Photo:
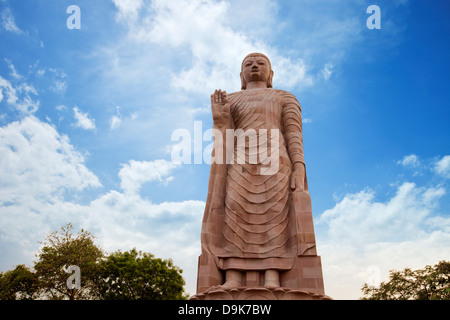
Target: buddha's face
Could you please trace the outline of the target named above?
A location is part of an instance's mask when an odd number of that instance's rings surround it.
[[[267,60],[263,57],[259,56],[250,56],[245,59],[242,66],[242,75],[244,79],[247,84],[254,81],[258,81],[267,82],[269,78],[271,73],[271,69],[269,64]]]

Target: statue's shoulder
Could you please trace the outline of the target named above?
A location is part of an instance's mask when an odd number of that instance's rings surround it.
[[[227,96],[232,103],[235,103],[240,100],[244,98],[245,100],[245,97],[247,94],[246,90],[241,90],[239,91],[234,92],[230,93],[227,93]]]
[[[282,98],[287,99],[292,99],[297,100],[296,96],[293,94],[287,91],[279,89],[270,89],[274,91],[274,93]]]
[[[233,93],[227,93],[227,96],[233,98],[240,96],[245,91],[240,90],[242,91],[231,92]]]
[[[280,100],[282,101],[283,106],[294,105],[298,107],[301,111],[301,107],[300,104],[295,95],[287,91],[278,89],[272,89]]]

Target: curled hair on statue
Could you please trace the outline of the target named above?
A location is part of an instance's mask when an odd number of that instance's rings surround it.
[[[241,66],[241,75],[240,73],[241,81],[241,90],[246,90],[247,84],[243,76],[243,69],[245,60],[250,57],[261,57],[267,60],[270,70],[270,74],[269,78],[267,82],[267,87],[269,88],[273,88],[273,81],[272,83],[273,77],[273,73],[270,60],[267,56],[261,53],[250,53],[252,54],[248,54],[243,60]]]

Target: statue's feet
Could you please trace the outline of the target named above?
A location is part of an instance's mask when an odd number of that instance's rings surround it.
[[[223,289],[228,289],[240,287],[242,286],[242,272],[235,270],[227,270],[225,276],[225,282],[222,286]]]
[[[241,287],[241,281],[235,280],[228,280],[222,285],[218,287],[220,287],[225,290],[234,288]]]
[[[276,270],[266,270],[265,274],[265,278],[264,285],[266,287],[273,288],[277,288],[281,286],[280,283],[280,276],[278,271]]]
[[[280,283],[278,282],[267,282],[267,281],[264,283],[264,287],[271,288],[278,288],[280,287]]]

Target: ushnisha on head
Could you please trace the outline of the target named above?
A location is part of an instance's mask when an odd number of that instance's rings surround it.
[[[251,53],[245,57],[242,63],[241,68],[241,89],[243,90],[257,88],[272,88],[273,71],[271,66],[271,62],[267,56],[261,53]]]

